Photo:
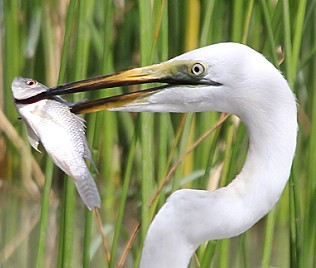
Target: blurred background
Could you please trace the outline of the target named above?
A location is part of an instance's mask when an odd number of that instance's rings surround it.
[[[102,199],[101,215],[112,260],[107,262],[103,252],[94,214],[87,210],[78,196],[72,181],[53,165],[42,146],[39,153],[30,148],[24,124],[19,119],[12,100],[11,83],[15,76],[31,77],[48,86],[69,82],[163,61],[187,51],[210,44],[229,41],[247,44],[264,55],[283,73],[296,95],[299,109],[299,126],[298,143],[290,181],[276,207],[250,230],[236,238],[209,242],[200,247],[191,261],[190,267],[316,267],[316,92],[316,0],[235,0],[151,0],[0,0],[0,267],[137,267],[148,225],[171,192],[181,188],[212,189],[228,184],[240,171],[247,152],[247,137],[243,124],[231,115],[217,130],[211,130],[221,116],[217,113],[175,114],[135,114],[104,111],[84,116],[87,127],[86,133],[93,157],[99,172],[91,171],[97,183]],[[90,100],[139,89],[134,86],[66,96],[67,101]],[[209,135],[190,153],[183,157],[196,141],[208,131]],[[159,186],[166,180],[166,185],[158,192]]]

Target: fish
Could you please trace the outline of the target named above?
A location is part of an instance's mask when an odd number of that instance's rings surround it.
[[[48,90],[48,87],[31,78],[15,77],[11,86],[16,109],[26,126],[29,141],[32,147],[38,151],[39,142],[41,143],[55,164],[73,179],[80,197],[88,208],[90,210],[101,207],[101,199],[95,182],[86,163],[85,159],[89,160],[92,165],[96,168],[91,155],[85,135],[85,121],[75,114],[71,112],[71,104],[59,96],[56,96],[41,100],[28,103],[23,102],[23,100]]]

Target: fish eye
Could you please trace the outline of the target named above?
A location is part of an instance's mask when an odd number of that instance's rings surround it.
[[[191,66],[191,70],[190,70],[192,75],[195,76],[200,76],[204,75],[206,71],[206,67],[201,63],[197,62],[199,63],[195,63]]]
[[[34,80],[28,80],[26,83],[27,85],[32,86],[36,85],[38,83]]]

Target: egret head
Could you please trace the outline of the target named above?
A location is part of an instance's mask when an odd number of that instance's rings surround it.
[[[275,67],[259,53],[244,45],[233,43],[221,43],[198,49],[181,55],[163,63],[119,73],[119,81],[127,81],[135,83],[163,82],[167,85],[133,93],[133,99],[118,107],[113,106],[113,110],[119,111],[150,112],[189,112],[216,111],[232,113],[244,119],[246,115],[258,111],[269,111],[283,102],[286,95],[292,102],[293,96],[285,79]]]

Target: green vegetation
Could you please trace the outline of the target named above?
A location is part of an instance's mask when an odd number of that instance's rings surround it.
[[[299,108],[299,130],[297,150],[290,181],[279,202],[272,212],[244,234],[236,238],[207,243],[199,248],[189,267],[316,267],[316,57],[316,2],[312,0],[262,0],[258,1],[186,0],[118,0],[114,1],[98,0],[0,0],[0,232],[0,267],[115,267],[122,264],[126,267],[137,267],[145,235],[152,219],[172,191],[181,188],[209,189],[227,184],[240,171],[247,152],[247,140],[244,127],[231,117],[209,135],[187,156],[183,156],[199,137],[214,126],[221,115],[213,112],[194,114],[140,114],[118,113],[105,111],[86,115],[88,141],[99,172],[94,174],[102,199],[101,214],[112,260],[107,264],[94,214],[86,210],[75,189],[72,181],[54,166],[42,147],[39,153],[30,148],[24,126],[18,118],[12,100],[10,84],[15,76],[31,77],[48,86],[54,85],[163,61],[197,47],[219,42],[233,41],[247,44],[262,53],[282,71],[297,97]],[[95,99],[136,89],[132,87],[77,94],[67,100]],[[153,201],[152,197],[166,177],[170,180]],[[136,236],[127,252],[125,247],[132,235]],[[138,234],[134,233],[140,222],[141,226]]]

